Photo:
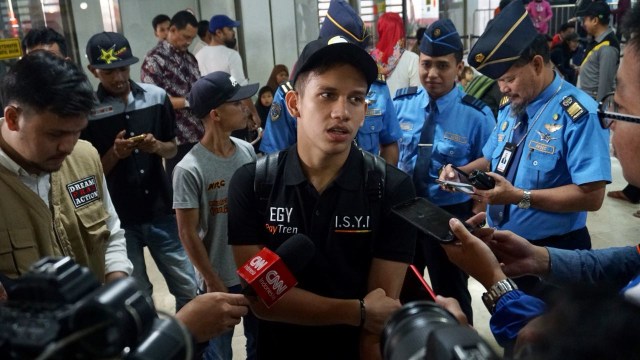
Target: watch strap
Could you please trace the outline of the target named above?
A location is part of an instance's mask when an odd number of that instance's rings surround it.
[[[499,299],[505,294],[518,288],[514,281],[510,278],[506,278],[497,282],[497,283],[491,286],[482,296],[483,303],[484,303],[490,313],[493,314],[495,310],[495,307]]]

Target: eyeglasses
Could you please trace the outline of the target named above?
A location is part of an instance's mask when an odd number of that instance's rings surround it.
[[[621,114],[618,111],[618,104],[614,100],[614,93],[610,93],[603,98],[602,102],[600,102],[597,113],[601,125],[604,130],[610,127],[614,121],[622,121],[640,124],[640,117]]]

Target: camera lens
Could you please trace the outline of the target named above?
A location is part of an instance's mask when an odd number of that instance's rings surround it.
[[[425,301],[415,301],[405,305],[393,315],[387,323],[382,333],[381,344],[383,359],[390,360],[423,359],[426,353],[425,345],[428,336],[435,330],[448,325],[458,325],[457,320],[448,312],[433,302]]]

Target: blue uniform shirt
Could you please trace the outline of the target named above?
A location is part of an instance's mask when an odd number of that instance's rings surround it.
[[[462,203],[469,200],[469,196],[459,192],[453,193],[443,191],[435,181],[439,176],[438,171],[442,166],[450,163],[459,166],[464,165],[482,156],[482,149],[495,125],[495,120],[491,111],[486,105],[477,102],[475,107],[467,101],[462,101],[466,94],[455,86],[450,92],[436,100],[438,111],[434,136],[431,161],[428,175],[429,179],[428,194],[418,194],[441,206]],[[398,167],[409,174],[413,175],[421,132],[426,118],[429,98],[425,88],[420,87],[413,94],[399,95],[393,99],[403,136],[399,144],[400,151]],[[400,89],[397,94],[406,93],[408,90]]]
[[[529,132],[520,146],[524,146],[513,185],[521,189],[544,189],[558,187],[569,184],[579,185],[599,181],[611,182],[611,168],[609,152],[609,131],[602,129],[597,118],[597,103],[590,97],[562,79],[556,74],[553,81],[527,108]],[[532,208],[526,209],[519,209],[516,204],[509,204],[509,219],[498,228],[512,231],[530,240],[536,240],[555,235],[561,235],[585,227],[587,212],[549,212]],[[511,140],[513,127],[517,120],[510,112],[510,104],[500,109],[496,127],[483,150],[483,156],[491,162],[494,171],[506,144]],[[488,217],[489,226],[498,226]],[[537,117],[539,111],[543,112]]]
[[[356,142],[360,148],[377,155],[380,151],[379,144],[386,145],[397,141],[400,137],[400,130],[393,107],[393,103],[387,85],[383,82],[376,81],[371,86],[366,98],[369,104],[364,123],[357,133]],[[281,85],[274,96],[273,103],[266,121],[264,132],[260,147],[261,152],[270,153],[285,149],[296,142],[297,137],[296,130],[296,118],[289,114],[285,104],[285,88]]]

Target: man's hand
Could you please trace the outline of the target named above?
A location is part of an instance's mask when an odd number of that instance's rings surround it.
[[[189,330],[197,342],[204,342],[226,331],[231,329],[240,322],[242,316],[246,315],[248,312],[249,301],[242,294],[232,294],[216,292],[214,293],[207,293],[196,297],[179,310],[175,317],[183,323]]]
[[[442,307],[451,313],[461,325],[468,325],[468,320],[461,308],[458,301],[455,298],[445,297],[438,295],[435,300],[435,303]]]
[[[492,172],[485,173],[495,180],[495,188],[488,190],[480,190],[474,188],[475,192],[474,199],[479,200],[483,200],[484,203],[493,204],[514,204],[519,202],[523,196],[523,190],[514,187],[507,179],[500,175]]]
[[[456,238],[460,241],[453,244],[443,244],[442,246],[450,260],[465,272],[476,279],[487,289],[499,281],[508,278],[501,269],[500,265],[496,257],[485,243],[477,237],[471,234],[463,224],[459,220],[452,218],[449,222],[451,228]]]
[[[115,155],[118,159],[122,159],[126,158],[130,156],[135,147],[135,142],[124,138],[126,130],[121,130],[116,136],[113,147],[113,151]]]
[[[524,238],[517,235],[510,231],[495,231],[492,237],[485,240],[502,264],[502,268],[505,274],[511,277],[518,277],[528,275],[545,276],[549,270],[549,254],[547,248],[534,245]]]
[[[453,169],[452,164],[448,164],[444,166],[440,172],[439,176],[439,180],[444,181],[461,182],[458,172]],[[443,185],[440,185],[440,188],[445,191],[451,192],[455,192],[455,189],[451,187]]]
[[[116,280],[121,278],[125,278],[128,277],[128,274],[124,272],[120,271],[114,271],[105,275],[105,283],[108,283]]]
[[[394,312],[401,308],[401,304],[399,300],[388,297],[383,289],[379,288],[368,293],[364,299],[366,313],[364,325],[364,329],[376,335],[381,334],[385,323]]]
[[[152,154],[154,154],[158,152],[158,146],[159,146],[158,142],[153,135],[153,134],[148,133],[143,140],[134,144],[133,146],[141,151]]]

